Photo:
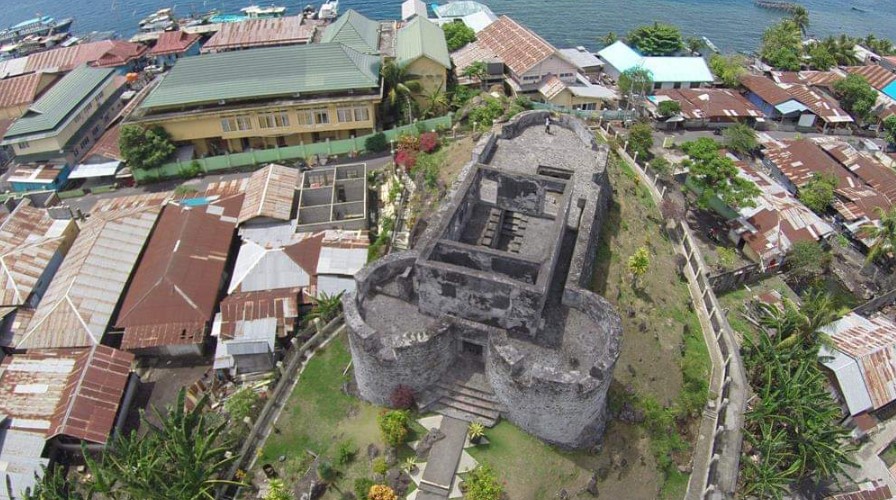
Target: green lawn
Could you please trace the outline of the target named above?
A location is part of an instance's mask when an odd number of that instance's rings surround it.
[[[340,335],[323,348],[318,350],[305,369],[276,424],[279,433],[272,434],[267,441],[260,456],[259,464],[268,463],[277,464],[288,481],[295,481],[305,472],[312,458],[308,451],[335,462],[336,452],[342,442],[351,441],[359,450],[354,461],[347,465],[339,466],[342,476],[336,487],[344,491],[351,491],[355,478],[370,476],[370,464],[366,451],[369,444],[375,444],[380,450],[384,449],[376,419],[381,409],[342,393],[343,373],[351,358],[345,335]],[[332,489],[327,495],[337,499],[339,494]],[[284,462],[277,461],[280,456],[287,457]]]

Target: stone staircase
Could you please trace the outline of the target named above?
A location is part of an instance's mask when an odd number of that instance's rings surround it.
[[[502,407],[492,391],[483,373],[478,372],[459,374],[449,374],[419,397],[418,408],[422,411],[430,411],[468,422],[478,422],[487,427],[493,427],[499,419]]]

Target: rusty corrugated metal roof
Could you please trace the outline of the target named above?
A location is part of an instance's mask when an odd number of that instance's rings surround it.
[[[292,210],[299,178],[298,169],[272,164],[253,173],[248,182],[242,207],[239,217],[240,225],[256,217],[263,217],[286,221],[290,220]]]
[[[836,349],[853,359],[858,363],[869,395],[875,409],[896,400],[896,323],[882,315],[866,318],[853,312],[824,328]]]
[[[236,226],[234,222],[208,212],[205,207],[193,208],[170,204],[165,207],[122,303],[116,326],[125,330],[120,348],[128,350],[170,345],[199,343],[203,342],[214,313]]]
[[[302,288],[284,288],[272,290],[251,292],[238,292],[230,295],[221,302],[221,324],[220,335],[222,340],[231,340],[241,337],[246,323],[268,318],[276,318],[276,334],[281,337],[293,330],[298,320],[298,305],[311,303]]]
[[[0,366],[0,412],[10,418],[10,428],[43,432],[47,439],[62,435],[97,443],[105,443],[111,433],[129,375],[134,355],[105,346],[95,346],[90,348],[39,350],[6,358]]]
[[[259,47],[309,43],[314,35],[316,26],[304,20],[302,16],[287,16],[282,18],[252,19],[234,23],[224,23],[219,31],[212,36],[201,48],[203,53]]]
[[[25,335],[15,346],[19,349],[82,347],[100,344],[124,289],[160,212],[168,193],[153,194],[109,199],[100,201],[83,227],[38,307]]]
[[[655,92],[656,96],[665,96],[672,100],[679,102],[681,109],[681,114],[687,119],[730,119],[764,117],[763,113],[753,104],[738,92],[730,89],[662,89]]]
[[[877,90],[881,91],[891,83],[896,80],[896,74],[876,64],[875,65],[855,66],[844,68],[848,73],[860,75],[865,78],[868,83]]]

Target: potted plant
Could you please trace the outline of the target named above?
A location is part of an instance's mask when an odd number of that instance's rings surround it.
[[[485,434],[485,428],[482,424],[477,422],[474,422],[469,425],[468,431],[468,435],[472,444],[479,444],[484,436]]]
[[[401,468],[407,473],[412,474],[416,472],[418,468],[417,462],[414,456],[409,456],[403,463]]]

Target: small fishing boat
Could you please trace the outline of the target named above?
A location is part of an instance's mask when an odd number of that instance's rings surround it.
[[[240,9],[248,19],[258,19],[279,18],[285,16],[286,7],[273,5],[266,7],[261,7],[257,5],[253,5],[251,6]]]
[[[68,32],[73,21],[72,17],[56,21],[53,17],[45,16],[39,16],[35,18],[27,20],[0,31],[0,44],[6,44],[18,42],[29,36],[45,36],[55,34]]]
[[[339,14],[339,0],[328,0],[323,4],[322,4],[318,12],[318,19],[325,20],[332,20],[337,18]]]
[[[703,36],[702,39],[707,48],[709,48],[712,52],[716,53],[720,53],[720,51],[716,45],[709,39],[705,36]]]

